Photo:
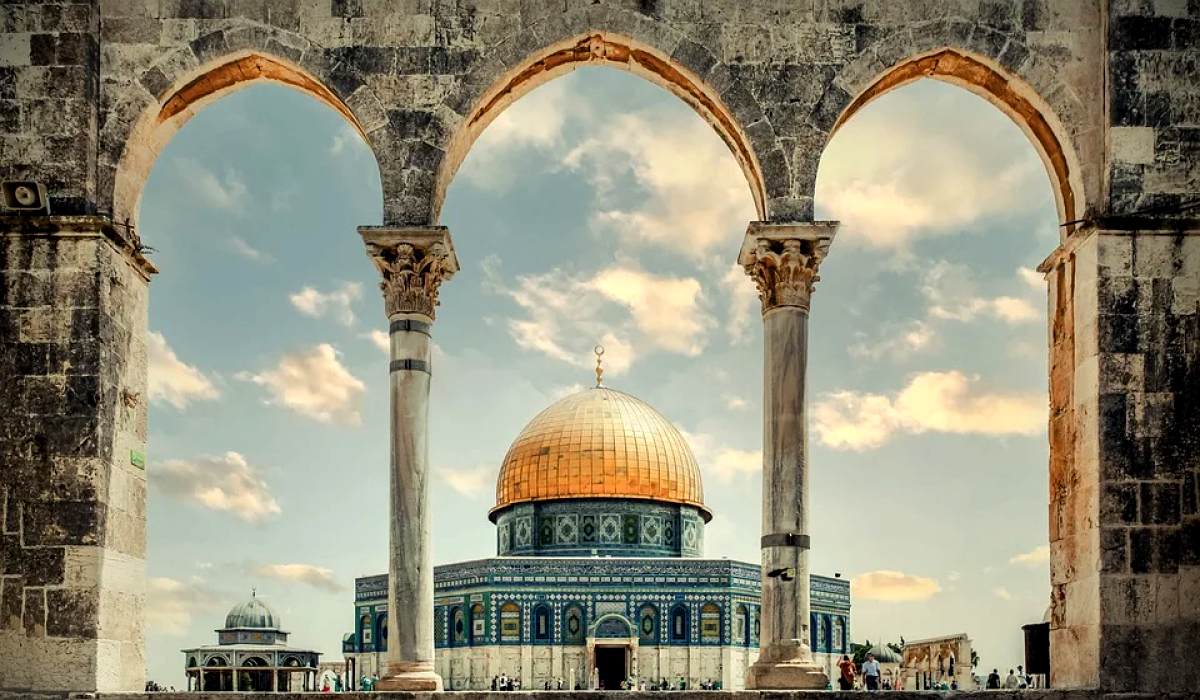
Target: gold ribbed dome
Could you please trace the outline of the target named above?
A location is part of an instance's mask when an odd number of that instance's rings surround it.
[[[497,501],[492,513],[515,503],[556,499],[593,498],[634,498],[686,504],[699,508],[706,521],[711,517],[703,502],[701,477],[694,455],[678,429],[652,407],[631,395],[604,387],[593,387],[563,398],[534,417],[513,442],[504,459],[497,483]]]

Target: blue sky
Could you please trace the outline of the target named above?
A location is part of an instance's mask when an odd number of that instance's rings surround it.
[[[967,631],[988,670],[1021,662],[1021,624],[1039,620],[1048,603],[1045,286],[1033,268],[1057,243],[1056,213],[1045,170],[1020,129],[983,100],[952,86],[924,81],[886,95],[859,113],[837,134],[823,156],[817,191],[818,216],[844,222],[821,273],[811,314],[809,378],[814,571],[853,579],[852,637],[893,640]],[[151,369],[148,652],[149,678],[181,686],[182,647],[212,641],[224,614],[254,586],[281,614],[294,639],[340,659],[340,637],[352,627],[352,578],[385,571],[387,558],[387,356],[379,342],[386,327],[375,272],[354,229],[381,221],[379,174],[370,151],[334,111],[288,88],[260,84],[220,100],[186,125],[161,154],[143,194],[139,229],[161,271],[151,284]],[[706,500],[716,515],[707,532],[707,554],[756,561],[760,502],[761,328],[752,283],[732,264],[754,207],[743,176],[718,136],[680,100],[639,78],[608,68],[584,68],[537,89],[502,114],[476,143],[452,184],[443,211],[463,268],[443,289],[436,327],[431,427],[435,561],[446,562],[494,554],[493,527],[486,519],[501,458],[525,422],[554,399],[591,383],[592,345],[606,345],[606,383],[649,401],[686,432],[704,472]]]

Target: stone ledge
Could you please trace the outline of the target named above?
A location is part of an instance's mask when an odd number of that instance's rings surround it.
[[[1122,693],[1088,689],[1077,690],[973,691],[892,691],[871,695],[861,691],[669,691],[647,692],[615,691],[529,691],[507,692],[475,691],[415,692],[281,693],[182,693],[53,693],[30,691],[0,691],[0,700],[310,700],[319,697],[338,698],[344,700],[433,700],[448,696],[456,700],[563,700],[567,698],[579,698],[583,700],[614,700],[618,698],[637,700],[787,700],[806,698],[825,698],[831,700],[867,700],[873,696],[891,700],[932,700],[936,698],[952,698],[956,700],[1194,700],[1200,697],[1200,693]]]

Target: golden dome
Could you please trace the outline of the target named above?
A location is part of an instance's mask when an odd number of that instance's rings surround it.
[[[652,407],[629,394],[603,387],[595,387],[570,395],[554,403],[532,419],[513,442],[504,459],[497,483],[497,501],[492,514],[515,503],[556,499],[597,498],[635,498],[686,504],[698,508],[706,521],[712,517],[703,503],[701,476],[694,455],[678,429]]]

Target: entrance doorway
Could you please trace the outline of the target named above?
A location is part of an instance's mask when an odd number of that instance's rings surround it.
[[[610,690],[619,690],[622,682],[628,678],[627,659],[627,648],[623,646],[597,646],[595,650],[595,660],[601,689]]]

